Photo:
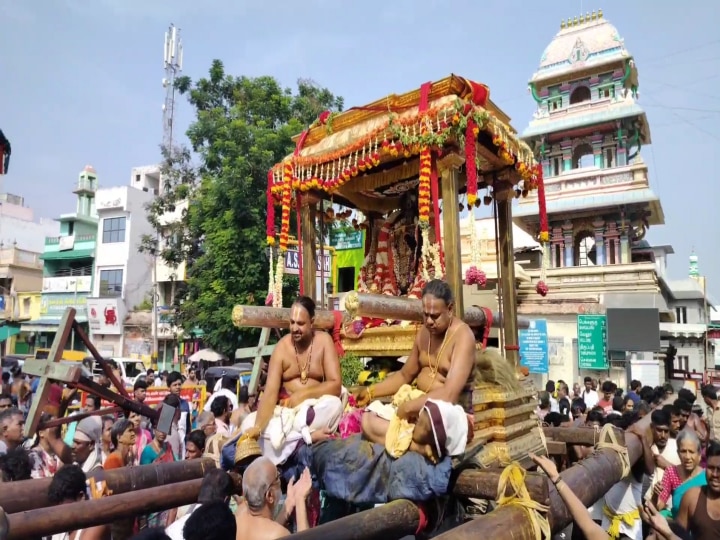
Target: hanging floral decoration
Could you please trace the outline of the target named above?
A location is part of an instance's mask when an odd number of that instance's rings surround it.
[[[474,212],[471,208],[468,218],[469,234],[469,241],[471,249],[471,266],[466,270],[465,277],[465,283],[468,285],[477,285],[484,288],[487,283],[487,277],[485,273],[481,268],[480,249],[475,220]]]
[[[465,153],[466,173],[467,183],[466,182],[468,210],[469,208],[472,214],[472,208],[475,204],[477,200],[477,172],[476,157],[477,151],[476,147],[477,143],[477,137],[480,130],[474,119],[470,117],[467,122],[465,138]]]
[[[332,194],[353,178],[367,173],[396,158],[419,156],[420,165],[419,186],[419,220],[423,235],[422,272],[429,274],[432,269],[437,279],[443,275],[443,254],[440,245],[429,242],[430,214],[432,209],[431,176],[433,153],[439,154],[450,143],[456,142],[464,148],[466,160],[468,204],[472,207],[478,200],[478,184],[477,138],[482,130],[491,134],[495,150],[502,163],[516,168],[523,181],[522,195],[539,188],[542,182],[542,172],[536,164],[532,151],[526,144],[519,140],[511,129],[484,108],[489,95],[486,87],[473,83],[472,96],[420,110],[415,114],[407,114],[407,109],[389,110],[386,119],[375,123],[377,127],[341,146],[333,146],[331,150],[302,155],[302,149],[312,128],[323,127],[327,136],[333,134],[332,123],[337,113],[324,112],[312,126],[300,135],[294,154],[268,172],[267,242],[269,246],[275,245],[274,223],[275,215],[274,204],[281,205],[281,217],[278,255],[274,274],[269,284],[269,289],[274,288],[273,305],[281,305],[282,278],[284,270],[284,255],[288,246],[290,214],[294,191],[320,190]],[[365,228],[366,224],[352,223],[357,229]],[[482,277],[472,273],[474,281],[483,281]],[[484,202],[493,200],[489,192]],[[544,209],[544,195],[541,204]]]
[[[418,202],[419,220],[421,228],[428,228],[429,224],[431,193],[431,186],[430,179],[432,167],[432,158],[430,149],[426,146],[420,153],[419,175],[418,198]]]

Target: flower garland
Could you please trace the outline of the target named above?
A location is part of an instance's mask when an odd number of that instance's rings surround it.
[[[430,206],[431,196],[431,184],[432,158],[430,148],[424,147],[420,154],[419,177],[418,198],[419,223],[421,228],[426,229],[429,227]]]
[[[536,286],[536,292],[544,298],[549,291],[546,281],[547,258],[545,254],[549,240],[549,229],[544,184],[542,164],[537,164],[533,169],[537,185],[538,195],[538,204],[540,228],[539,235],[539,240],[543,249],[543,254],[540,279]]]
[[[480,130],[474,119],[470,118],[467,123],[465,138],[465,153],[466,173],[467,183],[466,183],[468,207],[471,211],[477,200],[477,178],[476,151],[477,136]]]
[[[431,244],[429,236],[429,226],[421,230],[422,239],[421,258],[421,270],[424,281],[427,282],[433,279],[443,279],[444,273],[440,247],[438,243]],[[431,277],[429,269],[431,266],[433,269],[433,274]]]
[[[266,193],[267,205],[266,230],[266,237],[267,245],[271,247],[275,245],[275,208],[274,197],[272,193],[272,186],[274,179],[272,170],[268,172],[268,184]]]
[[[270,306],[274,305],[275,281],[274,269],[273,252],[272,247],[267,251],[269,251],[269,272],[268,293],[265,302],[265,306]]]
[[[274,307],[278,308],[283,307],[283,292],[282,294],[283,283],[284,267],[285,257],[281,253],[277,259],[274,283],[273,282],[274,289],[272,302]]]

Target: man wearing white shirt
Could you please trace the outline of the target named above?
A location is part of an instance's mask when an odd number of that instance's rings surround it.
[[[225,375],[221,380],[221,388],[213,393],[208,399],[203,409],[205,411],[211,411],[212,401],[219,396],[224,396],[228,398],[234,409],[238,408],[238,399],[235,392],[236,382],[231,378]]]
[[[586,405],[587,410],[589,411],[598,404],[599,400],[599,396],[597,391],[593,390],[592,385],[592,378],[588,376],[584,378],[585,389],[582,393],[580,397],[582,398]]]
[[[204,504],[209,504],[215,502],[223,502],[228,503],[234,491],[234,486],[231,477],[224,471],[217,469],[212,469],[206,473],[202,481],[197,503],[183,508],[179,509],[178,513],[185,509],[185,513],[165,529],[165,533],[173,540],[184,540],[183,529],[185,524],[194,510]]]

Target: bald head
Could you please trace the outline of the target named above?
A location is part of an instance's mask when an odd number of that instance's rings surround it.
[[[266,496],[268,492],[277,479],[277,468],[267,457],[260,457],[252,462],[247,468],[242,480],[243,488],[243,493],[249,508],[254,511],[258,511],[266,506]]]

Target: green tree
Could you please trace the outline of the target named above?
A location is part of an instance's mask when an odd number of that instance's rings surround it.
[[[209,346],[229,354],[252,334],[233,327],[230,313],[235,304],[262,304],[266,296],[269,270],[265,251],[266,189],[267,171],[295,148],[292,138],[309,125],[325,110],[342,110],[343,100],[308,80],[299,80],[297,92],[283,88],[274,77],[236,77],[226,74],[222,62],[214,60],[207,76],[194,82],[186,76],[176,81],[179,93],[186,96],[195,110],[195,119],[186,133],[199,162],[193,166],[191,152],[187,149],[163,149],[164,194],[149,207],[150,220],[159,232],[160,242],[146,237],[142,249],[156,254],[172,265],[187,261],[186,283],[175,303],[176,323],[187,330],[198,327],[204,331],[204,338]],[[162,215],[175,209],[180,202],[189,198],[190,203],[180,222],[169,227],[162,224]]]

